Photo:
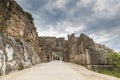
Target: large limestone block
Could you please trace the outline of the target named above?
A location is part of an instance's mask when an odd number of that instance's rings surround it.
[[[95,65],[103,65],[107,64],[107,53],[104,52],[106,51],[98,51],[94,49],[89,49],[88,48],[87,53],[88,64]]]

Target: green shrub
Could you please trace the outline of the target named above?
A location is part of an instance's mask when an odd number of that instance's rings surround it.
[[[111,52],[107,55],[108,61],[109,63],[114,66],[120,68],[120,54],[115,52]]]
[[[100,73],[105,74],[112,76],[119,77],[120,79],[120,54],[115,52],[110,52],[107,56],[109,64],[114,66],[113,67],[111,70],[109,70],[105,69],[100,71]]]
[[[33,19],[34,20],[32,16],[29,12],[25,12],[27,17],[30,21],[32,23],[33,23]]]

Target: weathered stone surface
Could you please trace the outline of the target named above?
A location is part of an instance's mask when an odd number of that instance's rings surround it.
[[[35,28],[33,23],[29,20],[25,12],[14,0],[0,0],[0,75],[8,74],[9,73],[13,71],[20,70],[25,69],[23,68],[28,68],[40,62],[40,59],[38,55],[41,51],[41,47],[39,46],[38,35]]]
[[[8,73],[12,71],[21,70],[25,68],[31,67],[31,66],[36,64],[40,62],[40,60],[37,54],[33,49],[33,48],[29,42],[26,42],[23,40],[22,39],[20,43],[15,41],[14,38],[9,36],[8,38],[5,34],[3,35],[4,34],[0,34],[0,43],[3,43],[0,49],[0,74],[3,75]]]
[[[42,52],[40,56],[42,61],[44,62],[45,61],[46,63],[47,59],[47,55],[49,55],[52,61],[53,58],[52,53],[55,52],[62,52],[63,54],[63,56],[65,56],[64,52],[65,53],[64,45],[65,47],[65,39],[61,37],[62,38],[50,37],[39,37],[39,41],[40,43],[41,41],[40,46],[42,46],[42,51],[41,49]],[[67,57],[63,58],[64,59]]]
[[[36,32],[36,28],[35,28],[33,23],[31,23],[31,22],[28,18],[26,14],[20,6],[13,0],[0,0],[0,25],[1,23],[0,27],[3,27],[4,25],[4,29],[2,31],[6,32],[8,36],[9,35],[15,37],[13,38],[20,40],[18,39],[24,38],[24,40],[29,41],[33,47],[36,52],[39,53],[40,53],[40,49],[41,49],[38,44],[39,44],[38,39],[38,33]]]
[[[46,54],[47,55],[52,55],[52,53],[56,48],[56,51],[59,51],[60,47],[63,53],[63,61],[69,61],[75,63],[84,65],[90,69],[94,70],[100,68],[102,69],[103,68],[108,65],[108,67],[109,67],[107,59],[107,55],[111,50],[112,52],[112,50],[108,48],[103,45],[98,44],[93,41],[93,39],[91,39],[87,36],[85,34],[81,34],[80,37],[75,37],[75,35],[74,34],[68,35],[68,40],[61,40],[61,38],[49,37],[40,37],[39,39],[42,45],[42,55],[40,56],[44,57],[40,59],[46,59],[46,60],[43,61],[47,61]],[[91,66],[88,66],[89,65]]]
[[[41,43],[42,47],[42,55],[41,53],[42,58],[40,58],[45,60],[43,61],[47,61],[46,55],[52,55],[52,53],[56,48],[56,51],[59,51],[60,48],[62,48],[63,56],[63,61],[69,61],[75,63],[84,65],[90,69],[97,71],[99,69],[106,68],[110,67],[110,66],[107,60],[107,55],[111,50],[112,52],[112,50],[108,48],[103,45],[98,44],[93,41],[94,40],[90,38],[84,34],[81,34],[80,37],[75,37],[75,35],[73,34],[69,35],[68,36],[68,40],[63,40],[65,39],[61,40],[60,38],[50,37],[40,37],[39,39]],[[57,46],[58,45],[60,46]]]
[[[92,70],[98,72],[102,70],[112,70],[113,68],[113,66],[111,65],[86,65],[87,68]]]
[[[68,43],[69,47],[69,58],[70,62],[72,62],[80,64],[87,66],[88,65],[92,65],[90,66],[94,65],[93,67],[87,67],[91,69],[93,68],[97,69],[103,67],[101,66],[106,67],[102,65],[107,65],[109,64],[107,60],[107,53],[108,55],[109,51],[113,51],[112,50],[108,48],[103,45],[98,44],[94,42],[94,41],[84,34],[81,34],[80,37],[76,38],[78,37],[75,37],[72,33],[71,37],[70,35],[68,39],[69,45]],[[97,64],[97,68],[95,68],[95,64],[96,66]]]

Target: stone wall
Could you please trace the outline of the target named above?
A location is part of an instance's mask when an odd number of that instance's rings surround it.
[[[0,75],[3,75],[13,71],[25,69],[24,68],[32,67],[31,66],[36,64],[40,62],[40,59],[38,55],[41,51],[41,46],[40,48],[38,39],[39,41],[38,35],[35,28],[33,23],[29,20],[24,10],[13,0],[0,0]]]
[[[39,46],[43,47],[41,48],[41,52],[40,57],[42,62],[46,62],[47,60],[47,55],[51,55],[51,50],[54,45],[55,45],[56,37],[39,37],[39,43],[40,41]]]
[[[75,63],[84,65],[90,69],[95,70],[97,70],[99,68],[103,68],[109,65],[108,61],[107,60],[107,55],[111,50],[112,52],[112,50],[108,48],[103,45],[98,44],[93,41],[93,39],[91,39],[87,36],[85,34],[81,34],[80,37],[75,37],[73,33],[72,36],[71,34],[68,38],[68,40],[69,44],[68,42],[69,50],[69,61]]]
[[[42,45],[42,59],[44,59],[44,61],[47,61],[46,55],[51,55],[52,50],[55,49],[59,51],[60,47],[63,52],[63,61],[67,61],[83,65],[90,69],[98,71],[96,70],[109,67],[110,67],[110,66],[107,60],[107,55],[111,50],[112,52],[112,50],[103,45],[95,43],[93,40],[93,39],[90,38],[84,34],[81,34],[80,37],[75,37],[75,35],[73,34],[69,35],[68,36],[68,40],[66,40],[63,38],[47,37],[40,37],[39,39]]]
[[[67,53],[66,54],[67,51],[65,47],[66,46],[66,42],[64,38],[62,37],[58,38],[54,37],[39,37],[39,42],[41,42],[40,45],[42,47],[41,52],[42,50],[40,57],[41,55],[41,61],[46,62],[47,60],[47,55],[50,55],[51,60],[52,58],[52,52],[55,51],[62,51],[63,53],[64,59],[67,59],[67,57],[65,57]]]

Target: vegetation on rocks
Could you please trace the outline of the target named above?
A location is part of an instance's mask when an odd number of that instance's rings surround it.
[[[42,48],[38,49],[39,45],[38,44],[38,39],[37,41],[38,35],[35,33],[37,33],[35,29],[36,29],[34,25],[33,24],[33,19],[31,14],[27,12],[23,11],[23,9],[17,4],[15,0],[0,0],[0,74],[1,76],[17,70],[22,70],[30,67],[34,65],[39,63],[40,61],[39,57],[37,53],[38,53],[42,52],[37,50],[40,50]],[[31,43],[25,40],[27,39],[33,39]],[[37,46],[37,49],[36,48]]]
[[[24,69],[24,66],[23,65],[19,65],[18,71],[20,71]]]
[[[111,52],[110,52],[107,57],[108,57],[108,60],[110,64],[118,68],[120,68],[120,54],[119,53]]]
[[[16,38],[15,41],[21,44],[22,44],[19,38]]]
[[[6,26],[1,26],[0,29],[0,31],[4,32],[7,28]]]
[[[28,12],[25,12],[27,17],[33,25],[33,20],[34,20],[32,16],[33,15]]]
[[[0,31],[3,32],[7,29],[7,25],[6,27],[5,22],[1,17],[0,19]]]
[[[119,77],[120,79],[120,54],[115,52],[111,52],[107,55],[109,64],[110,64],[114,67],[110,70],[101,70],[100,73],[107,74],[112,76]]]

